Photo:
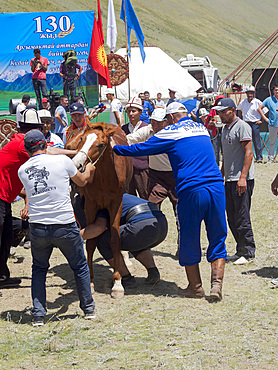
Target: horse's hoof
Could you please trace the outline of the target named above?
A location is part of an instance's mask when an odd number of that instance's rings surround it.
[[[124,291],[113,291],[112,289],[111,296],[113,299],[122,299],[124,296]]]
[[[95,293],[94,284],[95,283],[91,282],[91,293],[94,294]]]

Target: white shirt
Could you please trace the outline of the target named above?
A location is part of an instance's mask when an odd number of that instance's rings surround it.
[[[238,104],[237,110],[243,111],[242,112],[242,116],[244,121],[249,122],[256,122],[262,119],[261,118],[261,117],[257,110],[262,103],[259,99],[255,98],[254,97],[250,103],[249,103],[247,98],[245,99]]]
[[[154,102],[155,107],[160,107],[165,108],[166,104],[161,100],[159,102],[156,98],[154,101]]]
[[[111,124],[118,125],[114,112],[118,112],[120,120],[121,123],[122,111],[123,113],[123,107],[119,99],[114,98],[111,102],[110,109],[110,116],[109,123]]]
[[[147,125],[149,126],[142,127],[139,129],[133,131],[133,133],[128,134],[127,137],[128,144],[130,145],[141,142],[144,142],[154,135],[154,132],[151,125]],[[167,154],[162,154],[149,156],[149,168],[150,168],[157,171],[172,171],[172,168]]]
[[[45,137],[45,138],[47,142],[47,146],[50,147],[54,147],[64,149],[64,144],[61,138],[57,135],[51,132],[49,132]]]
[[[66,224],[74,222],[75,220],[71,203],[69,189],[69,179],[77,174],[77,169],[71,160],[66,155],[55,155],[39,154],[32,157],[19,168],[18,175],[26,191],[27,197],[29,201],[29,218],[30,223],[50,224]]]
[[[20,128],[19,123],[19,121],[23,120],[22,119],[22,114],[20,113],[26,109],[26,105],[21,102],[21,103],[18,104],[16,110],[16,116],[17,128]]]

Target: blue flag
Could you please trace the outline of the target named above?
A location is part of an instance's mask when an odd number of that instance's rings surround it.
[[[121,13],[120,17],[125,23],[125,19],[126,17],[127,29],[128,48],[130,51],[130,37],[131,29],[133,29],[137,38],[140,50],[141,55],[143,62],[145,61],[144,40],[144,36],[139,22],[133,8],[130,0],[122,0]]]

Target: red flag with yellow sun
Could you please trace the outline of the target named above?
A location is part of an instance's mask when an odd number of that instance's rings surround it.
[[[92,69],[96,71],[99,75],[99,85],[107,85],[108,89],[111,85],[108,66],[106,53],[104,47],[104,41],[102,25],[101,14],[100,4],[99,0],[98,1],[98,19],[95,17],[90,50],[88,59],[88,63],[92,66]]]

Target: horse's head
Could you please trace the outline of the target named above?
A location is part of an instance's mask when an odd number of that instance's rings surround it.
[[[106,149],[110,144],[109,142],[110,138],[114,133],[117,128],[115,125],[115,128],[102,122],[100,123],[89,123],[87,122],[86,126],[74,137],[67,142],[66,147],[68,149],[77,149],[78,152],[73,159],[74,164],[78,169],[82,169],[87,162],[90,161],[95,164],[100,158],[103,154]]]

